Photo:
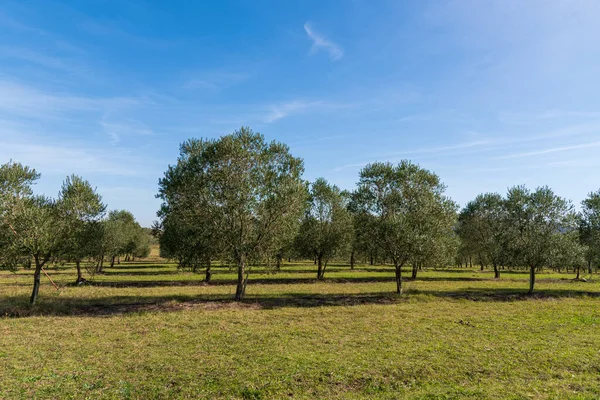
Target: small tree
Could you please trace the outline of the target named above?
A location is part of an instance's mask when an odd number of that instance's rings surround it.
[[[329,260],[348,246],[351,236],[352,224],[351,217],[346,208],[345,200],[339,188],[334,185],[330,185],[324,178],[319,178],[311,185],[308,206],[297,237],[299,247],[305,255],[316,258],[318,267],[317,274],[317,279],[323,279],[326,267]]]
[[[397,293],[402,293],[402,266],[422,256],[428,246],[443,241],[451,234],[456,218],[456,204],[444,196],[445,187],[437,175],[405,160],[396,166],[389,163],[376,163],[366,166],[360,173],[357,196],[361,209],[374,217],[375,234],[373,238],[381,247],[387,256],[392,259],[395,268]]]
[[[508,246],[511,258],[516,263],[527,266],[530,271],[529,289],[528,293],[532,294],[534,290],[536,271],[542,267],[552,265],[557,253],[555,249],[569,243],[562,235],[576,230],[576,215],[570,202],[554,194],[550,188],[542,187],[533,192],[522,186],[517,186],[509,189],[506,201]]]
[[[596,192],[590,193],[586,199],[582,203],[582,208],[579,226],[580,237],[581,241],[584,246],[585,256],[589,273],[592,273],[592,266],[594,262],[600,262],[600,189]]]
[[[500,278],[499,265],[502,261],[506,251],[506,240],[505,236],[506,214],[505,204],[501,195],[494,193],[488,193],[477,196],[475,200],[469,202],[461,212],[458,219],[458,233],[465,246],[480,255],[480,259],[485,259],[492,263],[495,279]]]
[[[105,211],[106,207],[99,196],[89,183],[76,175],[72,175],[65,180],[59,194],[59,212],[64,225],[63,235],[60,249],[61,255],[67,259],[75,262],[77,271],[77,283],[84,282],[81,267],[81,263],[83,259],[94,256],[101,238],[100,231],[97,226]]]

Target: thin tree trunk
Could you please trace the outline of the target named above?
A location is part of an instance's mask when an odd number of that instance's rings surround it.
[[[353,270],[355,267],[355,251],[353,250],[351,251],[350,262],[350,268]]]
[[[530,271],[529,288],[528,294],[530,295],[533,294],[535,282],[535,274],[536,272],[534,267],[530,267]]]
[[[235,298],[236,301],[242,301],[244,297],[247,280],[246,267],[245,262],[245,258],[241,257],[238,262],[238,274],[236,291]]]
[[[417,277],[418,265],[417,263],[414,263],[412,267],[412,274],[411,278],[412,280],[416,280]]]
[[[591,274],[592,274],[592,265],[591,260],[588,260],[588,273]]]
[[[205,281],[206,283],[210,283],[212,276],[211,267],[211,263],[209,259],[205,272]]]
[[[370,265],[373,266],[374,264],[374,258],[372,254],[370,254]]]
[[[110,267],[112,267],[110,268],[114,267],[115,262],[115,258],[117,257],[113,256],[111,259]]]
[[[83,279],[80,263],[80,262],[78,259],[76,262],[77,274],[77,278],[76,283],[78,284],[85,281],[84,277]]]
[[[577,267],[576,273],[577,271],[577,274],[576,279],[579,280],[580,278],[580,272],[581,268],[579,264]]]
[[[281,269],[282,259],[283,259],[282,255],[278,254],[276,257],[276,271],[280,271]]]
[[[99,263],[96,268],[96,272],[101,273],[103,269],[104,257],[104,253],[102,253]]]
[[[402,266],[395,262],[395,273],[397,289],[397,294],[402,294]]]
[[[30,300],[30,304],[33,305],[36,303],[38,296],[40,284],[40,278],[42,266],[42,264],[40,261],[38,256],[34,256],[36,267],[35,266],[34,278],[34,282],[32,294]]]
[[[317,275],[317,279],[323,279],[324,270],[323,269],[322,259],[322,255],[319,254],[317,257],[318,266]]]
[[[493,264],[494,272],[494,277],[495,279],[499,279],[500,277],[500,269],[499,271],[498,267],[496,263]]]

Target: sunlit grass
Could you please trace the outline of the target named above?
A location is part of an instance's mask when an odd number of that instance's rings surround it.
[[[70,266],[47,270],[61,288],[58,292],[45,279],[38,305],[32,308],[27,304],[31,283],[31,271],[0,272],[0,324],[0,398],[308,398],[600,398],[600,282],[595,276],[587,282],[572,281],[573,274],[540,273],[534,297],[527,297],[527,273],[505,273],[500,280],[493,280],[493,272],[461,269],[420,271],[417,280],[405,282],[406,294],[395,296],[392,268],[384,266],[358,266],[355,272],[342,265],[329,265],[325,281],[317,281],[315,267],[308,263],[289,263],[278,273],[256,267],[247,288],[247,299],[241,304],[232,303],[235,274],[226,267],[216,267],[213,284],[203,284],[203,273],[179,272],[173,264],[135,264],[118,266],[94,277],[90,285],[72,286],[76,274]]]

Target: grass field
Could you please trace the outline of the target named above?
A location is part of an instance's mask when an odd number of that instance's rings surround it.
[[[246,302],[236,304],[230,300],[235,292],[233,271],[217,267],[212,285],[202,284],[203,275],[177,271],[175,266],[156,261],[122,264],[94,277],[90,285],[70,286],[76,277],[72,267],[47,270],[62,288],[57,292],[45,277],[38,306],[27,306],[32,280],[29,271],[0,272],[0,387],[0,398],[137,398],[238,398],[242,399],[301,398],[387,399],[490,398],[600,398],[600,277],[586,282],[572,281],[573,275],[539,273],[535,297],[526,297],[528,274],[504,273],[500,280],[493,280],[493,272],[462,269],[421,271],[417,280],[406,282],[407,294],[394,296],[393,268],[360,266],[354,271],[340,264],[328,267],[325,281],[316,282],[314,265],[298,263],[285,264],[279,274],[255,268],[248,285]]]

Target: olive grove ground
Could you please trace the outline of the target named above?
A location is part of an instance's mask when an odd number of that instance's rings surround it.
[[[424,270],[415,281],[407,281],[405,295],[395,295],[393,266],[359,266],[352,272],[347,265],[330,265],[324,281],[316,281],[313,263],[286,263],[277,275],[264,268],[254,268],[244,303],[230,301],[235,290],[235,270],[216,266],[211,285],[202,284],[203,275],[178,271],[174,265],[158,260],[118,265],[94,276],[89,285],[73,286],[74,269],[70,265],[47,270],[61,288],[57,293],[44,276],[39,304],[32,308],[27,304],[32,277],[30,271],[0,272],[0,398],[231,398],[250,399],[295,398],[391,399],[398,398],[600,398],[600,279],[594,275],[588,282],[573,282],[573,274],[539,273],[537,294],[526,297],[528,273],[504,272],[501,280],[493,280],[493,271],[472,269]]]

